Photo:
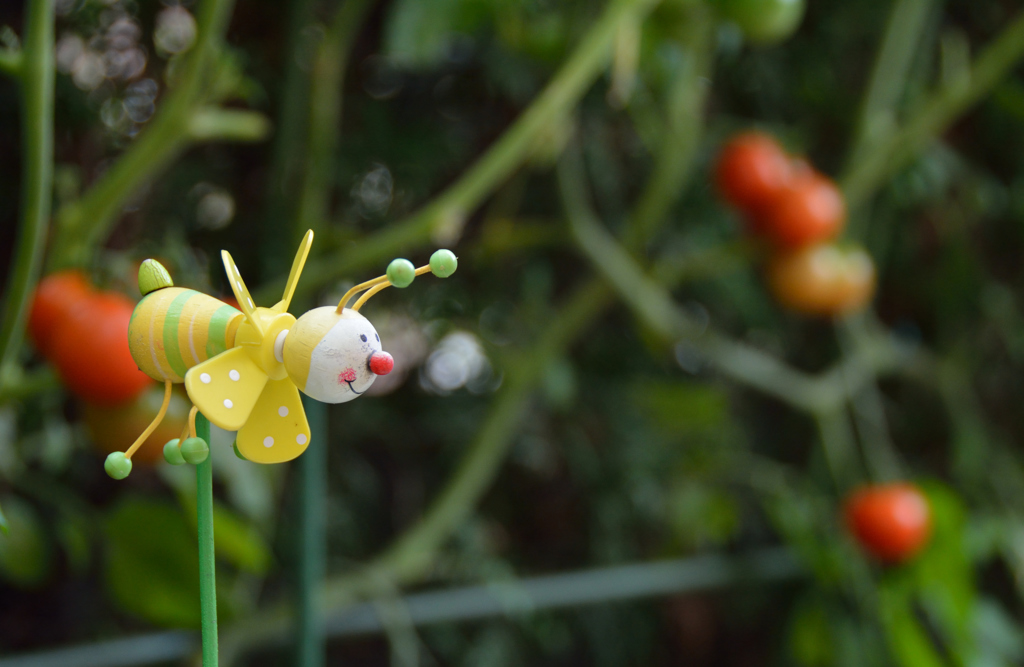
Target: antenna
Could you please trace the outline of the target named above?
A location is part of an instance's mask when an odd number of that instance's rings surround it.
[[[353,305],[352,310],[356,312],[375,294],[390,286],[401,288],[408,287],[417,276],[430,272],[441,278],[447,278],[456,271],[458,263],[457,257],[450,250],[440,249],[433,253],[428,264],[417,268],[408,260],[399,258],[392,261],[387,268],[386,274],[359,284],[348,290],[339,302],[336,312],[341,314],[349,300],[355,295],[361,292],[366,292]]]

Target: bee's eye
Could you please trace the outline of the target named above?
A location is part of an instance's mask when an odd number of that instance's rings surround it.
[[[362,342],[366,342],[367,340],[367,338],[365,334],[361,334],[360,337],[360,338]]]
[[[380,342],[379,334],[375,334],[376,338],[377,341]]]

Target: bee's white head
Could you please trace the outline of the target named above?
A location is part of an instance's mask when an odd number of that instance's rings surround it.
[[[379,336],[370,322],[358,312],[348,309],[339,314],[334,307],[322,307],[307,312],[297,320],[283,341],[283,360],[289,376],[304,393],[317,400],[328,403],[340,403],[352,400],[367,390],[378,375],[384,375],[391,371],[394,362],[390,354],[383,352]]]

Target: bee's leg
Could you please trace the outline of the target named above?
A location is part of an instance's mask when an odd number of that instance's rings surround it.
[[[182,465],[187,462],[183,450],[183,446],[190,437],[194,437],[194,421],[197,411],[197,407],[193,406],[178,439],[172,440],[164,445],[164,459],[169,463],[173,465]]]
[[[195,422],[196,417],[198,410],[197,406],[193,405],[191,409],[189,414],[187,426],[189,435],[187,436],[193,438],[197,437],[196,433]]]
[[[180,447],[181,442],[190,437],[190,430],[189,421],[187,418],[186,422],[178,439],[178,446]],[[193,411],[196,408],[193,406]]]
[[[112,452],[105,461],[104,467],[109,476],[115,479],[125,479],[130,473],[132,468],[131,457],[150,436],[162,421],[167,411],[171,396],[172,382],[166,380],[164,396],[160,410],[152,422],[128,449],[124,452]]]
[[[171,396],[172,386],[172,381],[165,381],[165,390],[163,400],[159,412],[151,423],[128,449],[125,453],[125,458],[129,459],[148,438],[152,434],[162,421],[167,411]]]

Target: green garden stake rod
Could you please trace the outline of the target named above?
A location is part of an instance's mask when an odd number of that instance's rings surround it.
[[[304,399],[311,430],[317,439],[298,463],[301,480],[298,491],[299,526],[297,588],[297,630],[296,635],[297,667],[323,667],[325,663],[323,619],[318,604],[325,574],[326,545],[327,447],[327,409],[324,404],[310,399]]]
[[[218,641],[213,507],[212,458],[207,455],[204,460],[197,465],[197,514],[199,557],[202,645],[203,667],[214,667],[218,666]],[[195,424],[197,438],[203,440],[209,447],[210,437],[210,422],[200,414],[196,416]]]

